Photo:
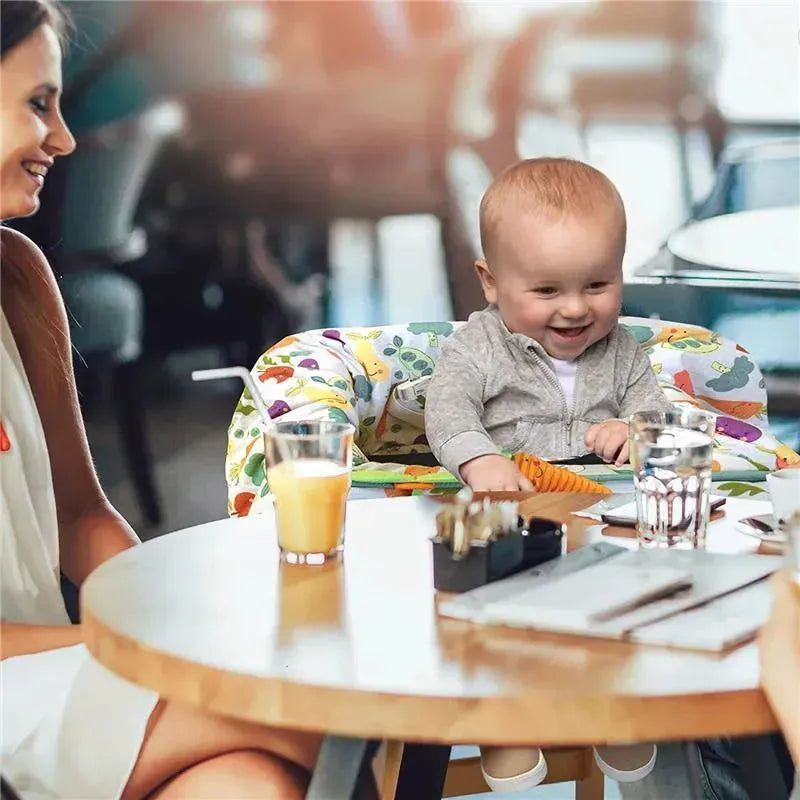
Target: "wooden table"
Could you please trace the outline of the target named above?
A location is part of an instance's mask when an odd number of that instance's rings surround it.
[[[337,734],[352,741],[393,739],[406,742],[567,745],[638,740],[671,740],[760,733],[777,729],[775,719],[759,687],[758,651],[754,642],[724,654],[678,651],[589,639],[474,626],[436,616],[429,538],[438,504],[427,497],[350,502],[344,563],[321,568],[280,565],[271,515],[219,521],[170,534],[124,552],[97,568],[82,588],[82,617],[87,646],[99,661],[118,674],[169,699],[183,701],[213,712],[267,724]],[[534,495],[524,502],[524,512],[568,521],[571,548],[602,536],[598,524],[568,515],[596,501],[595,495]],[[726,517],[711,526],[710,542],[725,541],[731,550],[755,551],[758,541],[734,532]],[[728,500],[728,513],[737,518],[765,509],[761,502]]]

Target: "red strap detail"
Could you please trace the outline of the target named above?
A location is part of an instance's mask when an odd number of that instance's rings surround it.
[[[11,442],[1,421],[0,422],[0,452],[5,452],[11,450]]]

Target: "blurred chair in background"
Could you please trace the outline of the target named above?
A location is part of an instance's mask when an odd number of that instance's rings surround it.
[[[703,219],[738,211],[800,205],[800,138],[778,138],[742,145],[731,145],[724,150],[720,158],[713,187],[707,197],[695,207],[692,219]]]
[[[687,209],[691,208],[692,190],[687,141],[690,128],[697,127],[704,131],[715,165],[721,153],[726,135],[726,124],[715,104],[712,83],[716,59],[714,3],[690,2],[618,0],[612,3],[597,3],[586,14],[576,17],[568,46],[559,51],[569,75],[572,99],[585,127],[598,120],[664,120],[673,126],[676,135],[683,194]]]
[[[487,37],[473,42],[459,72],[450,112],[450,146],[445,158],[446,210],[442,220],[442,238],[454,315],[461,320],[485,304],[473,268],[474,259],[482,257],[478,228],[478,210],[481,197],[495,176],[519,159],[520,125],[527,124],[534,128],[527,138],[537,151],[524,153],[526,157],[551,155],[581,157],[579,137],[569,137],[569,128],[574,122],[569,104],[547,98],[536,91],[536,80],[541,56],[564,25],[565,15],[540,13],[532,17],[514,37]]]
[[[638,307],[635,312],[651,314],[668,300],[671,307],[681,309],[682,319],[719,330],[721,334],[742,342],[762,367],[775,426],[792,447],[800,445],[800,309],[797,302],[800,295],[800,263],[793,276],[790,272],[767,281],[767,268],[756,262],[743,265],[751,273],[738,273],[744,280],[737,289],[737,272],[712,265],[685,261],[686,252],[678,259],[665,243],[656,255],[640,268],[636,274],[667,276],[664,285],[636,284],[628,288]],[[765,139],[759,143],[730,146],[723,151],[712,189],[706,198],[695,206],[694,220],[705,220],[730,214],[780,209],[780,213],[800,219],[800,139]],[[784,241],[772,241],[777,237],[764,227],[761,246],[767,256],[773,256],[781,247],[791,252],[791,232]],[[753,229],[747,240],[749,246],[758,241]],[[743,221],[736,224],[735,233],[743,230]]]
[[[110,373],[113,403],[125,459],[146,518],[155,525],[162,517],[155,487],[144,419],[144,399],[140,390],[139,363],[143,348],[144,320],[142,291],[133,280],[120,272],[124,265],[143,256],[147,249],[146,234],[132,224],[141,192],[158,150],[181,126],[181,110],[175,103],[164,102],[133,118],[112,123],[82,137],[73,159],[67,161],[61,219],[62,237],[59,264],[64,273],[61,287],[71,318],[72,338],[77,353],[76,366],[79,377],[85,378],[92,373]]]

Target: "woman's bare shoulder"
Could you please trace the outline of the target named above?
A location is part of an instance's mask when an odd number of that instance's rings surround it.
[[[45,256],[39,247],[26,235],[16,230],[2,225],[0,229],[0,257],[4,261],[9,261],[19,269],[25,269],[33,277],[45,278],[49,284],[55,284],[52,270]]]
[[[14,260],[21,259],[33,261],[40,261],[45,260],[42,252],[32,240],[22,233],[12,228],[2,225],[0,228],[0,242],[2,245],[2,258],[10,258]]]
[[[39,247],[28,237],[20,232],[5,226],[0,226],[0,255],[3,296],[3,309],[13,326],[11,318],[22,312],[22,305],[30,309],[30,303],[39,308],[42,314],[50,319],[52,323],[57,323],[64,313],[63,304],[54,273],[46,257]]]
[[[29,238],[13,230],[4,228],[0,234],[2,247],[2,305],[28,378],[42,424],[49,453],[59,521],[73,521],[80,518],[87,508],[93,508],[105,501],[92,465],[82,421],[73,375],[68,319],[55,277],[44,254]]]

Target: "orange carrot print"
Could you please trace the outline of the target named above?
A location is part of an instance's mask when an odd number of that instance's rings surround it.
[[[683,371],[676,372],[674,376],[675,385],[682,391],[692,396],[695,395],[693,384],[688,370],[681,370]]]
[[[532,482],[536,490],[540,492],[585,492],[607,494],[611,494],[612,490],[604,485],[588,479],[562,467],[559,467],[530,454],[521,452],[516,454],[513,459],[522,474]]]
[[[264,382],[274,378],[278,384],[292,377],[294,373],[294,368],[287,366],[272,366],[259,373],[259,381]]]
[[[710,405],[726,414],[745,420],[750,418],[764,411],[764,403],[752,401],[726,400],[698,394],[697,399],[702,401]]]

